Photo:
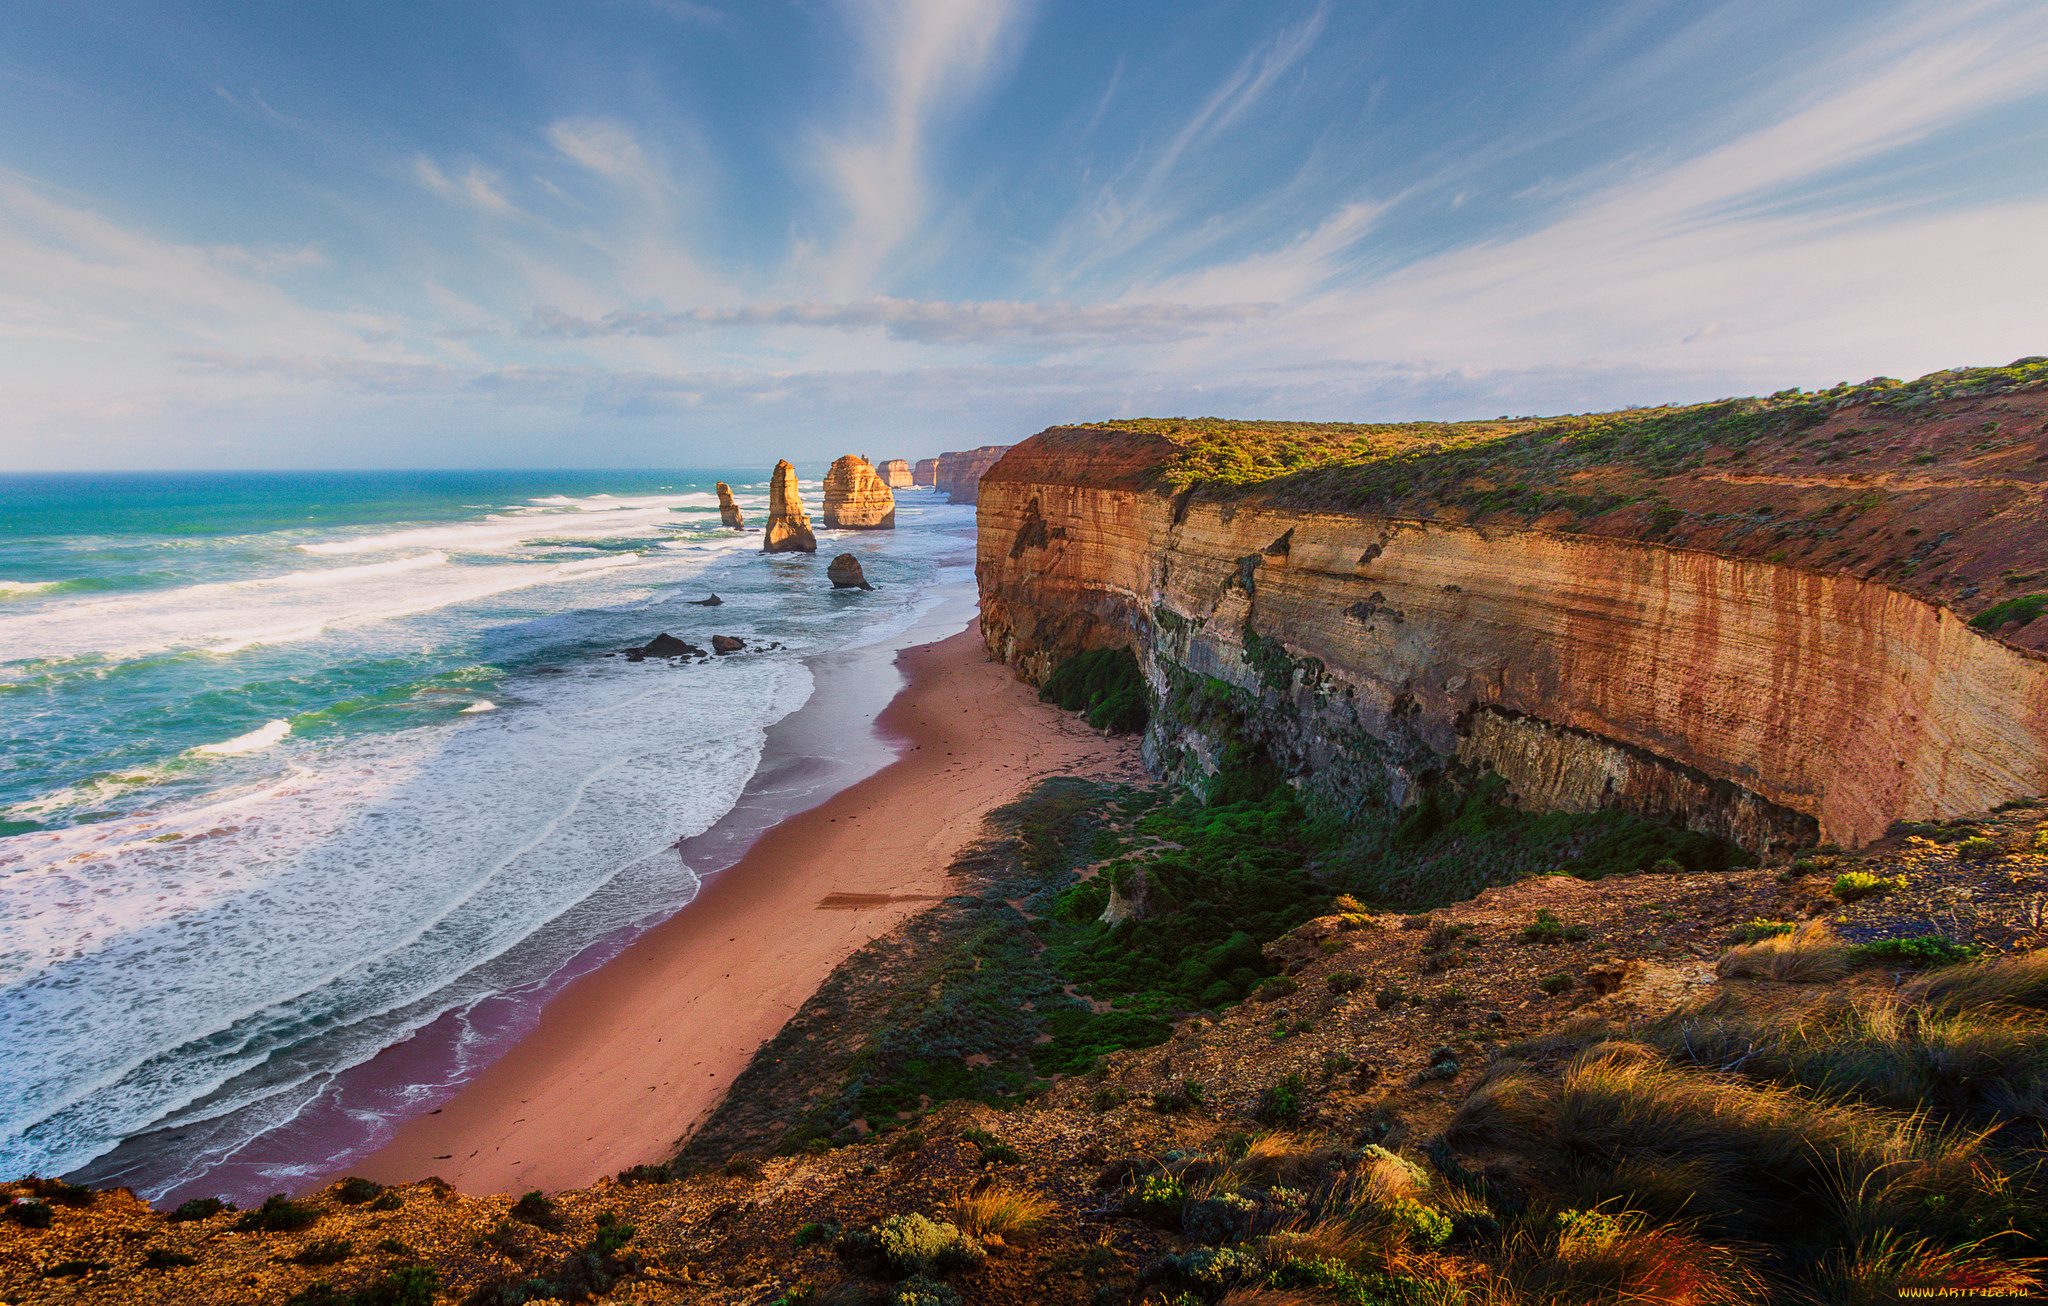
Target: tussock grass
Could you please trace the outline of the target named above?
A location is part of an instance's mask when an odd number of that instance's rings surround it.
[[[2001,1005],[2048,1010],[2048,950],[2038,950],[2009,958],[1993,960],[1945,970],[1916,980],[1902,989],[1901,997],[1943,1009],[1983,1008]]]
[[[1851,946],[1834,937],[1822,923],[1814,922],[1789,933],[1762,938],[1755,942],[1727,949],[1717,964],[1717,973],[1725,978],[1754,978],[1799,983],[1836,981],[1852,969]]]
[[[1054,1203],[1038,1192],[1005,1186],[994,1186],[956,1197],[948,1204],[947,1212],[951,1222],[967,1235],[985,1241],[1013,1241],[1039,1228],[1055,1211]]]
[[[1475,1293],[1475,1302],[1491,1306],[1519,1306],[1523,1303],[1686,1303],[1690,1306],[1743,1306],[1763,1299],[1767,1282],[1754,1263],[1754,1250],[1704,1242],[1678,1227],[1656,1225],[1640,1213],[1569,1210],[1542,1228],[1525,1228],[1512,1237],[1495,1277]]]

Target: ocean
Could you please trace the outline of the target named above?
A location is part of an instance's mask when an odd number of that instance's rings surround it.
[[[760,555],[758,534],[720,528],[712,482],[730,481],[751,525],[766,515],[766,468],[748,471],[21,475],[0,477],[0,1175],[71,1173],[157,1197],[207,1190],[246,1200],[347,1163],[347,1153],[295,1156],[284,1140],[308,1112],[371,1114],[404,1108],[404,1084],[371,1107],[336,1099],[348,1071],[429,1026],[446,1031],[485,1011],[498,1038],[597,946],[667,917],[697,892],[697,872],[676,846],[726,817],[761,764],[765,731],[811,696],[809,659],[898,636],[971,576],[972,509],[901,491],[895,532],[820,532],[818,555]],[[618,656],[663,631],[708,649],[713,634],[744,638],[747,652],[679,662]],[[839,551],[859,556],[874,591],[831,591],[823,570]],[[446,1064],[420,1094],[450,1091]],[[804,480],[815,525],[818,480]]]

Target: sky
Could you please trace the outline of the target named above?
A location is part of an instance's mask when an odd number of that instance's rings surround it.
[[[10,0],[0,8],[0,470],[435,467],[689,467],[864,452],[878,459],[1011,442],[1053,423],[1142,415],[1369,421],[1572,412],[1826,385],[2048,353],[2048,7],[2037,0],[1416,0],[1412,2],[941,0]]]

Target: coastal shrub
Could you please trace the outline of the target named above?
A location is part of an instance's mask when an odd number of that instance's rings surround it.
[[[353,1292],[339,1292],[327,1281],[320,1281],[287,1299],[283,1306],[433,1306],[440,1291],[439,1273],[430,1266],[412,1265],[397,1268],[368,1285]],[[518,1306],[529,1297],[492,1300],[483,1306],[498,1306],[501,1300],[508,1306]],[[472,1296],[470,1302],[481,1302],[480,1297]]]
[[[1142,731],[1149,715],[1150,691],[1131,648],[1091,650],[1066,659],[1045,681],[1040,695],[1043,700],[1057,703],[1066,710],[1085,713],[1091,727],[1120,734]]]
[[[1538,980],[1538,988],[1547,995],[1557,996],[1571,989],[1574,983],[1573,977],[1569,973],[1559,972]]]
[[[1967,839],[1956,845],[1956,854],[1959,859],[1966,861],[1985,861],[1994,859],[2004,851],[2002,845],[1993,839],[1979,837]]]
[[[280,1232],[293,1232],[309,1227],[320,1219],[322,1214],[319,1208],[310,1204],[289,1200],[285,1194],[279,1193],[266,1198],[258,1209],[242,1214],[233,1227],[239,1231]]]
[[[721,1173],[727,1177],[755,1181],[761,1179],[765,1173],[760,1161],[756,1158],[742,1154],[729,1157],[721,1168]]]
[[[1125,1011],[1095,1012],[1082,1008],[1071,1008],[1055,1012],[1046,1022],[1050,1040],[1031,1049],[1030,1062],[1040,1074],[1078,1074],[1091,1069],[1103,1055],[1119,1050],[1153,1046],[1170,1039],[1173,1026],[1154,1016]]]
[[[193,1198],[182,1203],[171,1212],[167,1218],[168,1222],[177,1223],[205,1220],[223,1212],[235,1210],[233,1206],[217,1198]]]
[[[42,1276],[46,1278],[74,1278],[111,1268],[108,1262],[83,1259],[69,1259],[50,1265],[42,1270]]]
[[[884,1147],[884,1160],[892,1160],[904,1155],[916,1152],[923,1146],[926,1140],[924,1134],[917,1130],[906,1130],[895,1137]]]
[[[312,1266],[321,1266],[337,1264],[348,1259],[354,1252],[353,1241],[342,1238],[316,1240],[307,1244],[290,1259],[297,1264]]]
[[[92,1205],[95,1195],[92,1189],[56,1178],[46,1179],[28,1175],[20,1182],[34,1196],[45,1201],[71,1208],[86,1208]]]
[[[338,1201],[346,1205],[360,1205],[371,1201],[381,1195],[385,1190],[384,1186],[364,1178],[356,1177],[345,1178],[337,1187],[335,1195]]]
[[[671,1167],[663,1164],[641,1164],[621,1171],[617,1177],[617,1182],[623,1185],[644,1184],[667,1184],[675,1181]]]
[[[2029,623],[2041,616],[2044,611],[2048,611],[2048,594],[2034,593],[2007,599],[1992,605],[1969,620],[1969,625],[1981,631],[1994,632],[2009,622]]]
[[[1203,1099],[1203,1087],[1199,1081],[1184,1079],[1167,1088],[1155,1091],[1153,1098],[1153,1109],[1163,1114],[1175,1114],[1189,1111],[1201,1106]]]
[[[1125,1198],[1124,1208],[1139,1219],[1167,1228],[1180,1228],[1183,1213],[1189,1194],[1179,1179],[1171,1175],[1145,1175]]]
[[[188,1267],[198,1264],[198,1258],[190,1254],[159,1246],[151,1248],[145,1255],[141,1264],[144,1269],[166,1269]]]
[[[1734,930],[1731,936],[1731,942],[1746,944],[1755,943],[1764,939],[1790,933],[1798,927],[1796,922],[1752,918]]]
[[[832,1242],[838,1237],[841,1231],[838,1226],[815,1222],[807,1222],[797,1228],[794,1237],[795,1246],[801,1247]]]
[[[1833,882],[1830,890],[1833,895],[1845,904],[1902,890],[1907,886],[1906,876],[1882,877],[1859,871],[1841,873]]]
[[[1974,959],[1982,950],[1979,946],[1937,935],[1922,935],[1877,941],[1853,946],[1850,951],[1851,965],[1856,966],[1908,967],[1926,969],[1955,965]]]
[[[39,1200],[10,1201],[4,1210],[6,1218],[24,1228],[33,1229],[48,1229],[53,1221],[53,1207]]]
[[[559,1231],[562,1226],[562,1219],[554,1203],[540,1191],[534,1190],[522,1195],[509,1210],[510,1218],[546,1231]]]
[[[938,1222],[918,1213],[892,1215],[870,1227],[841,1235],[833,1249],[841,1259],[873,1268],[886,1277],[899,1280],[917,1275],[932,1275],[979,1266],[986,1257],[986,1252],[951,1223]]]
[[[1326,978],[1326,986],[1331,993],[1341,995],[1348,994],[1361,988],[1366,982],[1364,978],[1353,973],[1340,971],[1329,974]]]
[[[885,1300],[885,1306],[961,1306],[962,1299],[949,1285],[925,1275],[920,1274],[911,1276],[894,1286]]]
[[[1016,1149],[1000,1138],[976,1127],[960,1130],[959,1136],[962,1140],[971,1143],[977,1150],[979,1160],[984,1164],[1016,1164],[1023,1159]]]
[[[395,1189],[387,1189],[370,1202],[368,1210],[382,1212],[395,1211],[403,1208],[404,1200],[401,1194]]]
[[[1523,928],[1518,936],[1521,942],[1556,946],[1568,942],[1584,941],[1590,932],[1583,925],[1568,925],[1562,922],[1548,909],[1539,909],[1531,923]]]
[[[1300,1075],[1291,1074],[1262,1091],[1254,1116],[1262,1122],[1283,1128],[1292,1128],[1300,1124],[1304,1113],[1302,1095],[1305,1085]]]

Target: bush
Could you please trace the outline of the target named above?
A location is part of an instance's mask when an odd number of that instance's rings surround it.
[[[1589,932],[1586,927],[1579,925],[1568,925],[1562,922],[1548,909],[1539,909],[1533,922],[1523,928],[1519,935],[1520,942],[1555,946],[1568,942],[1585,941]]]
[[[381,1195],[385,1190],[384,1186],[360,1177],[349,1177],[341,1182],[336,1189],[336,1199],[346,1205],[359,1205],[371,1201]]]
[[[510,1218],[546,1231],[559,1231],[562,1227],[562,1219],[554,1203],[540,1191],[534,1190],[522,1195],[509,1210]]]
[[[29,1176],[20,1181],[35,1198],[72,1208],[86,1208],[92,1205],[95,1195],[92,1189],[56,1178],[45,1179]]]
[[[1249,1231],[1252,1219],[1258,1209],[1258,1203],[1241,1195],[1227,1193],[1205,1198],[1186,1200],[1181,1212],[1181,1229],[1184,1235],[1198,1242],[1212,1245],[1235,1241]]]
[[[736,1155],[727,1159],[721,1168],[721,1173],[730,1178],[737,1178],[752,1181],[760,1180],[765,1172],[760,1161],[756,1158],[744,1155]]]
[[[1955,847],[1958,859],[1968,861],[1987,861],[1998,857],[2003,851],[2003,847],[1998,841],[1988,838],[1977,837],[1964,840]]]
[[[166,1269],[188,1267],[198,1264],[198,1257],[165,1247],[153,1247],[146,1253],[142,1262],[142,1269]]]
[[[1382,1011],[1386,1011],[1408,1000],[1408,995],[1399,985],[1387,985],[1375,993],[1375,1006]]]
[[[238,1231],[292,1232],[308,1228],[322,1217],[320,1209],[309,1204],[289,1200],[284,1193],[269,1196],[257,1210],[242,1214],[233,1227]]]
[[[329,1282],[321,1281],[287,1299],[284,1306],[433,1306],[440,1289],[439,1273],[430,1267],[415,1265],[398,1268],[362,1289],[349,1293],[338,1292]]]
[[[168,1222],[175,1223],[201,1221],[234,1208],[229,1204],[217,1198],[193,1198],[179,1205],[167,1217]]]
[[[1290,1074],[1263,1091],[1255,1115],[1262,1122],[1285,1128],[1291,1128],[1300,1124],[1304,1111],[1302,1095],[1305,1086],[1301,1076]]]
[[[884,1148],[884,1160],[893,1160],[903,1155],[915,1152],[923,1146],[926,1140],[924,1134],[917,1130],[907,1130],[893,1138]]]
[[[978,1159],[984,1164],[1013,1164],[1021,1162],[1022,1157],[1014,1148],[998,1137],[977,1127],[960,1130],[959,1137],[975,1146],[979,1154]]]
[[[976,1267],[985,1259],[986,1253],[951,1224],[934,1221],[919,1213],[891,1215],[875,1226],[842,1235],[835,1245],[835,1253],[845,1260],[874,1266],[888,1278],[899,1279]]]
[[[1299,991],[1299,983],[1291,977],[1279,976],[1267,980],[1261,987],[1256,996],[1259,1002],[1270,1002],[1294,995]]]
[[[1961,942],[1937,935],[1923,935],[1884,940],[1854,946],[1850,951],[1851,963],[1857,966],[1895,966],[1930,969],[1972,961],[1982,950],[1978,945]]]
[[[1153,1109],[1163,1114],[1173,1114],[1185,1112],[1200,1106],[1203,1100],[1203,1087],[1198,1080],[1182,1080],[1169,1088],[1156,1091],[1153,1098]]]
[[[1092,650],[1067,659],[1047,679],[1040,694],[1042,700],[1055,702],[1067,710],[1084,712],[1092,728],[1120,734],[1143,730],[1149,714],[1150,690],[1130,648]]]
[[[396,1189],[387,1189],[369,1204],[369,1210],[380,1212],[396,1211],[402,1208],[404,1204],[403,1197]]]
[[[1831,887],[1831,893],[1845,904],[1902,890],[1907,886],[1907,879],[1903,875],[1887,878],[1872,875],[1866,872],[1846,872],[1837,877]]]
[[[674,1176],[669,1166],[661,1164],[643,1164],[626,1169],[618,1174],[617,1181],[622,1185],[645,1184],[666,1184],[674,1182]]]
[[[1326,976],[1326,984],[1331,993],[1341,995],[1348,994],[1361,988],[1365,982],[1364,978],[1352,973],[1339,971]]]
[[[337,1264],[349,1258],[354,1250],[352,1240],[336,1238],[319,1240],[309,1243],[290,1259],[297,1264],[312,1266],[321,1266]]]
[[[6,1218],[22,1227],[32,1229],[48,1229],[53,1221],[53,1208],[39,1200],[25,1201],[10,1201],[5,1210]]]
[[[1169,1175],[1149,1175],[1142,1178],[1137,1186],[1125,1199],[1124,1207],[1137,1218],[1168,1228],[1179,1228],[1189,1193],[1179,1179]]]
[[[840,1231],[837,1227],[816,1222],[807,1222],[797,1229],[794,1237],[795,1245],[801,1247],[834,1241],[839,1235]]]
[[[1979,631],[1994,632],[2009,622],[2030,623],[2048,609],[2048,594],[2035,593],[2004,600],[1991,606],[1971,619],[1968,624]]]
[[[1769,938],[1791,933],[1797,928],[1796,922],[1767,920],[1763,918],[1753,918],[1735,929],[1731,937],[1732,943],[1751,944]]]
[[[1547,995],[1557,996],[1571,989],[1575,983],[1571,974],[1559,972],[1538,980],[1538,988]]]

